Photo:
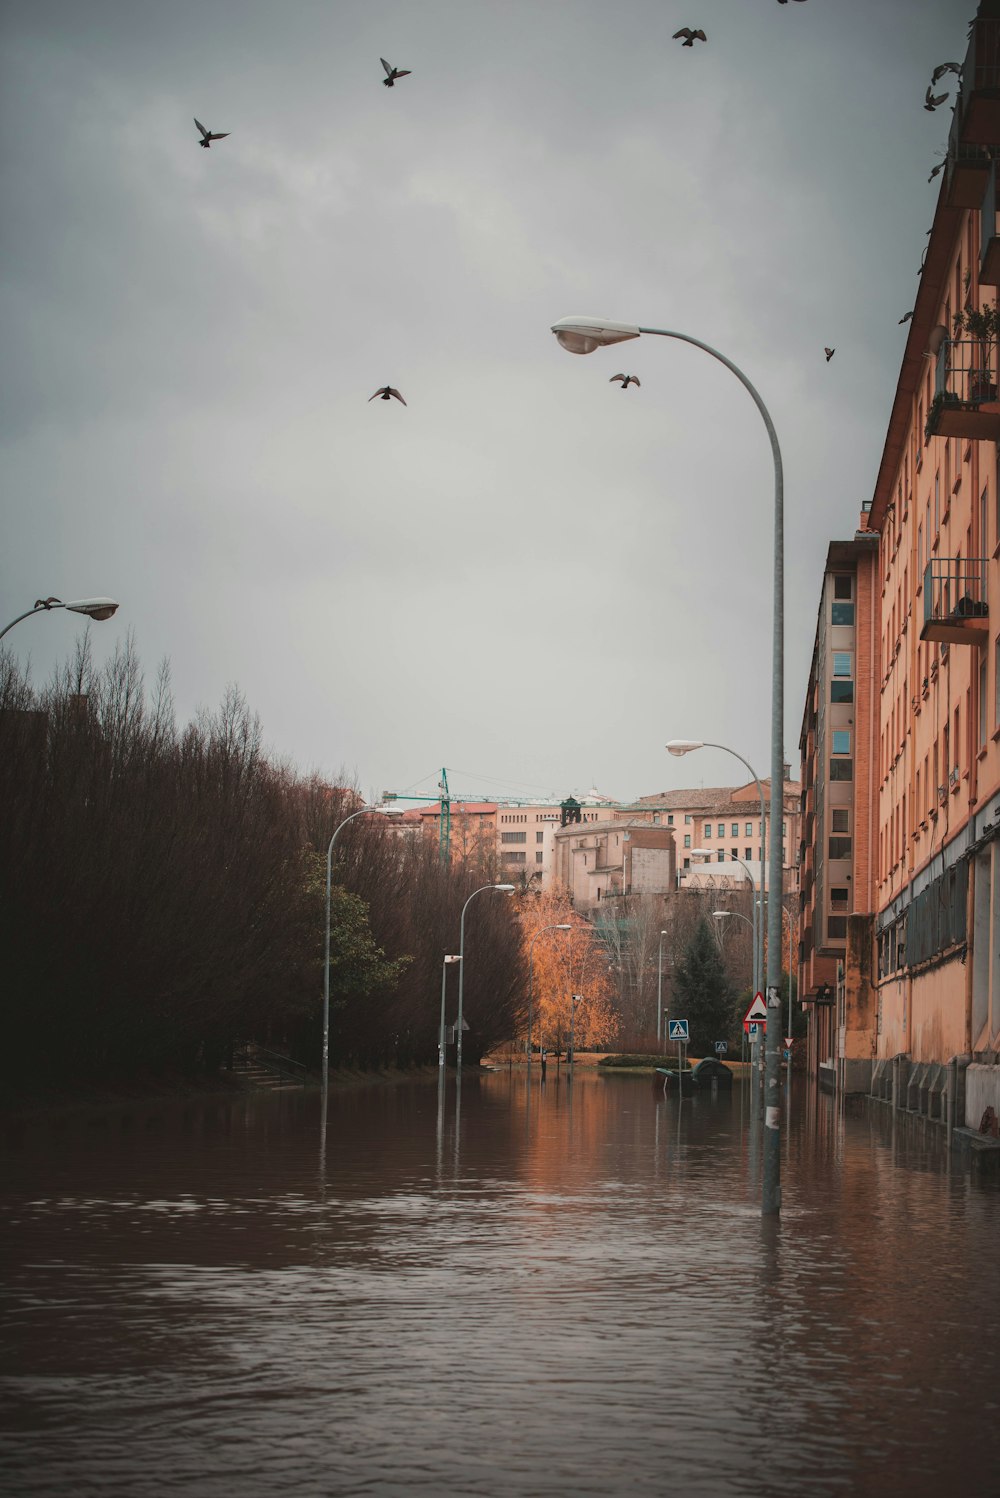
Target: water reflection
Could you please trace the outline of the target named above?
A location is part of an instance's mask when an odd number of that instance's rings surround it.
[[[797,1089],[786,1117],[782,1219],[760,1219],[760,1117],[747,1089],[680,1100],[643,1079],[550,1068],[544,1085],[516,1071],[397,1086],[315,1094],[289,1093],[24,1126],[8,1133],[3,1156],[8,1345],[2,1400],[4,1491],[21,1494],[442,1493],[494,1494],[660,1492],[723,1494],[939,1493],[953,1487],[956,1452],[971,1491],[995,1491],[990,1446],[998,1371],[1000,1190],[953,1168],[936,1129]]]

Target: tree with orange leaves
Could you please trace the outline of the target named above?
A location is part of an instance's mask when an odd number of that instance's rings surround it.
[[[613,1001],[617,993],[608,971],[608,953],[589,922],[575,912],[567,896],[559,890],[527,897],[519,911],[525,957],[530,959],[530,978],[533,1016],[531,1033],[533,1044],[558,1051],[564,1048],[569,1035],[572,994],[580,995],[574,1022],[574,1039],[577,1049],[611,1043],[617,1034],[619,1017]],[[568,924],[569,930],[545,929]]]

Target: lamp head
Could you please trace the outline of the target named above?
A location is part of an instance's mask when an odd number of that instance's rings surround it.
[[[712,858],[712,850],[701,848],[695,848],[690,850],[689,851],[689,856],[703,858]]]
[[[675,756],[680,757],[688,753],[704,747],[703,742],[679,739],[668,742],[665,746],[669,753]]]
[[[559,320],[551,329],[560,343],[567,351],[577,354],[587,354],[600,347],[607,346],[639,337],[641,330],[635,325],[582,316],[572,316]]]
[[[104,621],[112,617],[119,607],[118,602],[110,598],[101,597],[68,602],[63,606],[70,610],[83,614],[98,621]]]
[[[494,885],[494,888],[505,893],[512,893],[516,887],[512,884],[506,883],[499,883]]]
[[[571,930],[572,928],[571,923],[560,923],[555,925],[554,929],[563,930]]]
[[[711,912],[713,919],[718,921],[729,917],[733,913],[727,910],[715,910]]]

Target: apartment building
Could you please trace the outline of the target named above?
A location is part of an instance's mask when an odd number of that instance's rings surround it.
[[[823,951],[810,953],[813,994],[830,979],[818,960],[838,959],[837,1011],[846,1016],[852,959],[871,968],[872,1091],[940,1117],[948,1098],[962,1121],[977,1123],[985,1101],[1000,1109],[1000,1068],[992,1064],[1000,1039],[1000,591],[1000,402],[997,398],[997,303],[1000,281],[996,159],[1000,138],[1000,0],[983,0],[971,27],[939,193],[871,504],[862,514],[860,529],[876,538],[871,680],[876,707],[868,735],[873,787],[854,781],[854,817],[865,799],[873,830],[870,912],[855,895],[843,960],[829,939],[833,878],[820,890],[814,881],[822,842],[832,834],[831,747],[806,709],[803,740],[815,791],[820,751],[826,774],[823,824],[814,793],[811,831],[813,932],[826,921]],[[861,640],[856,636],[855,685],[861,686]],[[809,683],[814,697],[819,691],[824,660]],[[872,924],[865,952],[864,917]]]
[[[747,877],[737,860],[747,865],[756,886],[760,882],[762,822],[759,793],[755,782],[736,787],[687,788],[641,797],[632,809],[616,812],[618,818],[638,818],[675,830],[679,885],[740,880]],[[783,790],[784,815],[781,829],[783,852],[783,887],[786,894],[798,891],[798,855],[800,836],[800,786],[789,778],[788,765]],[[770,780],[762,780],[766,813],[763,821],[767,849],[770,845]],[[694,848],[710,851],[709,861],[692,856]],[[724,876],[715,868],[716,864],[729,864]]]
[[[852,1091],[867,1091],[871,1081],[875,1041],[875,998],[871,980],[873,860],[872,811],[874,784],[873,736],[878,714],[877,654],[878,638],[878,538],[866,530],[851,541],[831,543],[826,560],[800,740],[801,796],[799,992],[813,1009],[809,1033],[809,1066],[828,1083]]]

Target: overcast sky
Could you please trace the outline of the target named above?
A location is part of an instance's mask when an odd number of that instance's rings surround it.
[[[600,791],[624,799],[678,786],[738,781],[736,763],[717,753],[673,761],[662,747],[673,736],[721,741],[769,771],[773,468],[763,423],[736,379],[708,356],[682,343],[649,337],[579,359],[564,353],[548,328],[577,311],[686,332],[720,349],[753,380],[775,419],[785,463],[787,664],[785,749],[794,766],[827,542],[852,535],[874,485],[925,241],[941,179],[926,180],[947,145],[951,102],[931,114],[921,107],[933,65],[965,57],[968,0],[281,0],[3,0],[2,145],[2,625],[42,596],[115,595],[120,613],[91,632],[99,660],[130,630],[150,679],[167,656],[182,721],[237,682],[261,717],[269,746],[304,772],[353,775],[365,792],[418,787],[432,794],[442,765],[458,794]],[[40,684],[71,650],[80,619],[61,613],[24,621],[6,641]],[[670,38],[681,25],[704,28],[709,41],[689,49]],[[193,116],[230,137],[199,150]],[[380,55],[412,74],[385,89]],[[367,401],[386,382],[408,402]],[[617,371],[639,375],[640,389],[608,383]]]

